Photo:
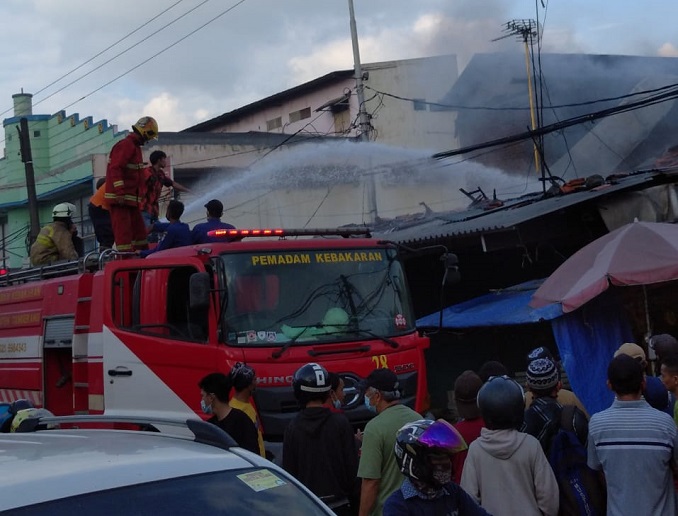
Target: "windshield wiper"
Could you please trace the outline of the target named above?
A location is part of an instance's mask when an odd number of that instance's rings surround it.
[[[297,339],[304,335],[310,328],[315,328],[318,326],[310,326],[303,329],[299,334],[294,336],[287,342],[282,345],[279,349],[272,352],[271,357],[277,359],[291,346],[297,341]]]
[[[362,333],[374,338],[378,339],[390,345],[394,349],[399,347],[399,343],[389,338],[375,333],[368,329],[352,328],[354,329],[347,330],[347,332],[352,333]]]

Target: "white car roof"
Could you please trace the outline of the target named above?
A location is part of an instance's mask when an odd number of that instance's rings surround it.
[[[239,448],[228,450],[182,438],[154,432],[114,430],[57,429],[30,433],[0,434],[0,469],[3,473],[3,480],[0,486],[0,510],[106,489],[183,476],[225,470],[260,467],[279,468],[260,457]]]

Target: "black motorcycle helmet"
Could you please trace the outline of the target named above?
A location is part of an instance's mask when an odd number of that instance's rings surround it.
[[[293,379],[293,386],[295,397],[301,406],[305,406],[309,401],[316,400],[325,401],[328,397],[331,386],[328,372],[324,367],[316,363],[307,363],[298,369],[295,373]]]
[[[438,483],[433,476],[433,471],[430,459],[432,455],[446,455],[451,456],[468,448],[464,439],[454,427],[446,421],[441,419],[436,421],[424,419],[405,424],[397,433],[394,449],[397,464],[401,472],[407,477],[424,483],[428,485],[439,487]]]
[[[477,397],[478,406],[484,421],[488,429],[516,429],[522,424],[525,410],[524,392],[518,383],[507,376],[497,376],[489,379],[480,390]]]

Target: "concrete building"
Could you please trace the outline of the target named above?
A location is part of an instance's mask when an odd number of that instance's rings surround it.
[[[437,110],[435,103],[447,93],[458,77],[456,55],[448,55],[423,58],[366,64],[362,65],[365,90],[365,108],[370,117],[372,129],[369,140],[382,144],[404,148],[432,151],[445,150],[458,146],[454,135],[455,113]],[[274,133],[356,137],[359,133],[358,114],[359,110],[353,70],[339,70],[328,74],[188,128],[189,132],[235,132],[264,131]]]

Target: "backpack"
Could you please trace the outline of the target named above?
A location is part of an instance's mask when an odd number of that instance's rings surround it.
[[[579,515],[592,516],[604,516],[606,512],[606,487],[602,475],[587,466],[587,450],[585,445],[581,443],[573,429],[573,419],[576,407],[568,405],[561,408],[560,427],[552,439],[548,455],[549,462],[554,472],[560,490],[560,505],[559,514],[569,516]]]

